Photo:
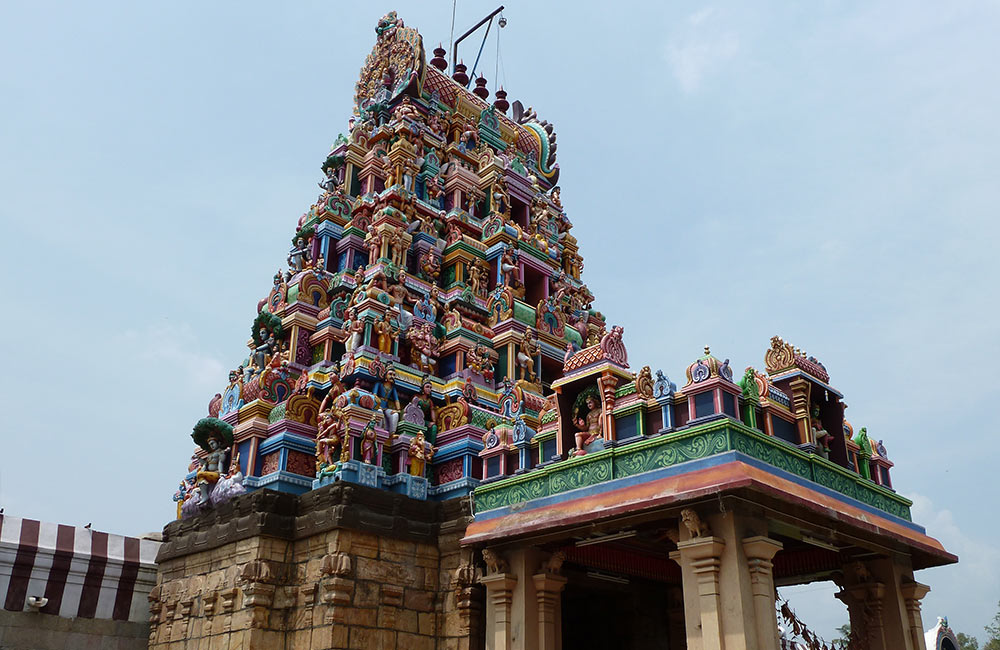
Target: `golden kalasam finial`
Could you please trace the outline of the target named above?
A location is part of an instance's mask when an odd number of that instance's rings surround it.
[[[704,345],[704,353],[706,356],[710,355],[710,346],[706,345],[705,347]]]

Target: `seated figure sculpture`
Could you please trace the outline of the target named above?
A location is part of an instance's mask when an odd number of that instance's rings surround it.
[[[578,456],[586,454],[586,447],[603,436],[602,411],[595,387],[584,391],[577,400],[577,404],[574,410],[574,423],[578,429],[575,435],[576,447],[572,455]]]

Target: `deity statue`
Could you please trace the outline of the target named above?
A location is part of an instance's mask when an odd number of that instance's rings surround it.
[[[437,429],[437,410],[432,398],[432,384],[429,378],[425,376],[421,385],[421,392],[416,395],[416,402],[424,416],[428,442],[433,445],[436,439]]]
[[[295,244],[287,259],[290,268],[296,272],[299,272],[310,266],[311,259],[311,255],[305,238],[300,236],[296,239]]]
[[[440,175],[436,175],[427,179],[425,185],[425,189],[428,203],[442,210],[445,208],[445,192],[442,186]]]
[[[432,303],[429,295],[424,295],[419,302],[415,303],[413,309],[413,313],[415,317],[431,322],[435,322],[436,320],[437,311],[433,303]]]
[[[533,383],[537,380],[537,374],[535,368],[535,360],[540,353],[540,347],[533,329],[528,327],[520,344],[516,359],[520,372],[520,378]]]
[[[381,258],[383,239],[380,233],[375,230],[374,226],[369,226],[368,230],[369,234],[367,244],[369,255],[369,263],[373,264]]]
[[[253,342],[250,343],[251,352],[251,365],[257,374],[261,372],[267,367],[273,354],[278,348],[278,344],[273,332],[268,331],[265,327],[260,327],[258,334],[261,342],[255,346]]]
[[[436,358],[438,345],[437,339],[434,333],[434,326],[432,321],[425,321],[419,326],[410,328],[407,335],[411,345],[411,355],[420,369],[425,372],[432,373],[437,362]]]
[[[406,119],[415,120],[419,120],[420,114],[412,104],[411,104],[409,96],[404,96],[401,102],[397,105],[393,111],[393,120],[402,121]]]
[[[500,269],[504,284],[511,287],[516,287],[518,284],[518,252],[513,248],[509,246],[505,248],[501,258]]]
[[[396,372],[394,368],[390,366],[386,371],[383,380],[376,384],[374,391],[375,396],[379,398],[379,407],[382,413],[386,429],[390,435],[395,433],[400,417],[400,404],[397,390],[395,386]]]
[[[397,228],[392,233],[390,237],[391,259],[391,263],[395,266],[401,268],[405,267],[406,254],[407,249],[403,232]]]
[[[351,353],[360,345],[364,330],[364,320],[358,317],[357,310],[352,308],[349,313],[348,318],[344,323],[344,331],[346,335],[345,341],[345,346],[346,352]]]
[[[817,444],[817,449],[820,455],[827,459],[829,458],[830,446],[833,436],[824,429],[820,418],[820,408],[819,404],[813,403],[810,414],[811,430],[814,438]]]
[[[195,478],[195,483],[199,490],[199,499],[197,503],[201,506],[207,506],[210,501],[210,495],[222,476],[223,471],[227,468],[226,461],[227,454],[233,442],[233,427],[225,422],[216,418],[204,418],[196,424],[192,433],[192,438],[207,454],[200,459],[200,466]]]
[[[425,439],[423,431],[418,431],[410,443],[407,453],[410,460],[409,475],[424,477],[426,463],[432,459],[434,452],[433,446],[430,450],[425,450]]]
[[[488,282],[487,281],[488,266],[481,260],[477,259],[474,263],[467,266],[468,274],[469,286],[475,296],[481,297],[485,297]]]
[[[497,181],[492,186],[490,192],[490,200],[491,198],[490,208],[491,212],[509,218],[510,216],[510,200],[509,195],[503,181]]]
[[[321,405],[318,420],[318,432],[316,440],[317,473],[334,466],[333,451],[342,445],[342,436],[347,430],[348,418],[339,407],[334,406],[327,410],[325,408],[329,395],[329,393]],[[342,453],[350,451],[346,444],[342,449]]]
[[[332,193],[336,192],[340,183],[338,176],[339,176],[339,171],[337,167],[331,165],[326,168],[324,180],[318,183],[319,187],[328,193]]]
[[[375,322],[374,326],[377,336],[378,348],[380,352],[387,354],[391,354],[393,341],[398,332],[391,324],[389,312],[388,311],[383,314],[382,319]]]
[[[475,350],[479,358],[479,371],[487,382],[492,382],[494,378],[494,372],[493,355],[491,350],[481,343],[477,343]]]
[[[369,421],[365,426],[362,433],[361,450],[361,459],[363,463],[371,465],[377,454],[377,436],[376,429],[377,415],[373,415]]]
[[[554,186],[550,192],[550,197],[554,205],[558,208],[562,209],[561,197],[560,199],[561,188],[558,186]]]
[[[575,436],[576,448],[573,454],[578,456],[586,454],[585,447],[603,435],[603,425],[602,410],[595,388],[585,390],[583,404],[576,405],[573,421],[578,430]]]
[[[421,278],[432,282],[436,282],[440,274],[441,267],[440,264],[440,259],[436,253],[432,250],[428,250],[421,256],[420,263],[419,274]]]

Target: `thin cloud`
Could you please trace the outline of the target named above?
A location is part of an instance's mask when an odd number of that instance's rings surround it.
[[[683,93],[690,95],[698,92],[707,76],[735,57],[740,50],[740,39],[735,32],[718,26],[720,13],[714,8],[707,8],[691,14],[666,45],[666,57],[676,81]]]

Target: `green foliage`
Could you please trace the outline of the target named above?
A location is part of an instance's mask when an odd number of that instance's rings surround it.
[[[988,636],[987,640],[983,646],[982,650],[1000,650],[1000,603],[998,603],[998,612],[994,617],[992,622],[985,627],[985,631]]]
[[[978,640],[974,637],[969,636],[963,633],[959,633],[956,635],[959,643],[959,650],[979,650]]]
[[[839,636],[832,641],[839,646],[846,646],[849,642],[851,634],[851,627],[849,623],[836,627]]]

